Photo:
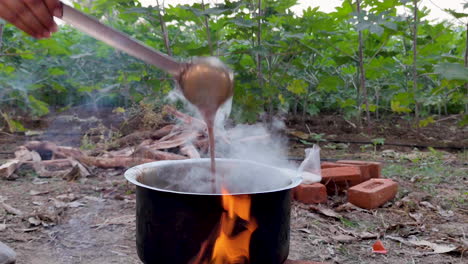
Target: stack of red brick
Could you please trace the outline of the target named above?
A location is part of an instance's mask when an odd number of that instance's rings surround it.
[[[341,193],[347,190],[349,202],[362,208],[371,209],[377,208],[395,197],[398,187],[397,183],[390,179],[385,179],[381,178],[381,163],[369,161],[347,160],[342,160],[335,162],[321,162],[321,169],[322,179],[321,183],[309,184],[302,184],[295,188],[293,192],[294,198],[298,201],[306,204],[319,203],[323,203],[327,201],[328,195],[332,195]]]

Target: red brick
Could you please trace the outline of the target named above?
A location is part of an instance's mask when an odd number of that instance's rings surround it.
[[[342,164],[334,162],[321,162],[321,169],[325,169],[339,167],[345,167],[349,165],[343,164]]]
[[[322,182],[332,180],[336,182],[337,181],[356,181],[360,180],[361,176],[361,172],[359,168],[360,167],[352,166],[348,166],[344,167],[339,167],[323,169],[321,171],[322,178]]]
[[[350,165],[354,165],[367,168],[366,169],[368,174],[364,173],[363,176],[366,180],[372,178],[381,178],[381,172],[382,164],[379,162],[368,161],[354,160],[340,160],[336,162],[338,163]]]
[[[347,189],[352,186],[356,185],[362,182],[361,179],[361,173],[359,167],[355,166],[347,166],[343,167],[338,167],[325,169],[321,169],[322,179],[321,183],[325,184],[330,194],[336,194],[341,192]]]
[[[315,183],[313,184],[301,184],[294,189],[294,198],[298,201],[302,203],[306,204],[325,203],[327,200],[327,190],[325,186],[325,185],[319,183]]]
[[[353,204],[359,207],[367,209],[373,209],[377,208],[382,205],[386,202],[394,198],[397,192],[398,188],[398,184],[390,179],[371,179],[353,187],[348,190],[348,201]]]

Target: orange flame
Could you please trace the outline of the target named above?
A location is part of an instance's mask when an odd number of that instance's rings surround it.
[[[222,200],[223,208],[228,212],[222,212],[219,235],[216,240],[213,248],[211,264],[237,263],[249,260],[249,248],[251,235],[257,227],[256,220],[252,219],[250,214],[251,200],[250,195],[229,195],[228,191],[223,188],[221,193],[223,193]],[[233,234],[236,223],[239,219],[239,218],[246,222],[244,227],[245,229],[237,234]]]

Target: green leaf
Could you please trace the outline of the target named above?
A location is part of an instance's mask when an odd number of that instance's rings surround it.
[[[24,132],[26,130],[22,124],[18,121],[14,120],[10,120],[10,125],[13,126],[9,128],[11,129],[12,127],[14,131],[11,133],[16,132]]]
[[[399,101],[396,101],[392,100],[391,103],[391,108],[393,112],[400,113],[410,113],[412,110],[406,107],[401,106]]]
[[[349,98],[345,99],[347,100],[340,100],[340,108],[344,109],[347,108],[356,106],[356,100]]]
[[[368,104],[369,111],[372,112],[376,112],[377,108],[377,105],[372,104]],[[363,104],[361,105],[361,109],[365,110],[366,108],[366,106],[367,105]]]
[[[326,91],[328,92],[337,91],[339,86],[340,86],[343,84],[343,80],[339,77],[335,76],[327,76],[329,77],[322,78],[319,80],[319,84],[317,87],[318,90]]]
[[[374,146],[379,145],[384,145],[385,141],[385,138],[374,138],[376,139],[372,139],[371,141]]]
[[[430,117],[429,117],[425,119],[420,120],[419,123],[419,127],[425,127],[429,125],[430,124],[435,123],[435,121],[431,115]]]
[[[438,64],[434,66],[435,70],[436,73],[440,75],[443,79],[452,80],[468,81],[468,68],[464,67],[462,64],[456,63],[438,63]]]
[[[23,125],[18,121],[12,120],[8,114],[9,113],[3,113],[2,111],[1,115],[7,124],[8,128],[8,130],[10,133],[21,132],[25,131],[25,129]]]
[[[454,17],[458,19],[460,18],[467,17],[468,17],[468,13],[463,13],[457,12],[453,10],[449,9],[444,9],[445,11],[449,13]]]
[[[300,80],[296,79],[292,81],[292,82],[287,88],[287,90],[295,94],[295,95],[299,95],[306,94],[307,92],[307,84],[304,80]]]
[[[41,116],[48,114],[49,113],[48,104],[44,102],[37,99],[31,95],[28,96],[28,97],[31,109],[32,109],[34,115]]]
[[[241,66],[243,66],[245,68],[251,68],[255,66],[255,62],[251,56],[247,54],[243,54],[245,55],[242,55],[240,62],[239,62]]]
[[[50,68],[48,69],[48,73],[53,76],[58,76],[67,74],[66,73],[66,71],[62,68],[54,67],[56,68]]]
[[[237,18],[227,21],[234,24],[240,27],[245,27],[250,28],[255,26],[256,25],[254,21],[250,20],[248,20],[240,18]]]
[[[11,66],[7,66],[5,67],[4,67],[3,71],[8,74],[10,74],[14,72],[15,70],[15,68]]]
[[[468,124],[468,114],[464,114],[466,115],[463,115],[462,120],[459,121],[461,122],[458,122],[458,125],[461,127],[467,126]]]

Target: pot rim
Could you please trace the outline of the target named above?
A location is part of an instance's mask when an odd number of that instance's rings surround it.
[[[190,195],[211,196],[221,196],[224,194],[218,193],[205,193],[187,192],[183,192],[159,188],[150,186],[142,183],[137,180],[138,175],[140,175],[145,169],[176,164],[180,165],[185,164],[205,162],[209,162],[211,160],[208,158],[202,158],[198,159],[172,160],[155,161],[139,165],[132,167],[125,171],[124,176],[127,180],[137,186],[157,191],[165,192],[170,193]],[[284,187],[265,191],[252,192],[238,193],[229,193],[229,195],[247,195],[256,194],[269,193],[287,190],[291,189],[299,185],[303,180],[299,173],[291,169],[273,167],[268,165],[257,162],[239,159],[235,159],[217,158],[216,161],[224,161],[249,163],[256,166],[260,166],[265,167],[271,169],[275,169],[284,174],[285,177],[289,177],[290,183]]]

